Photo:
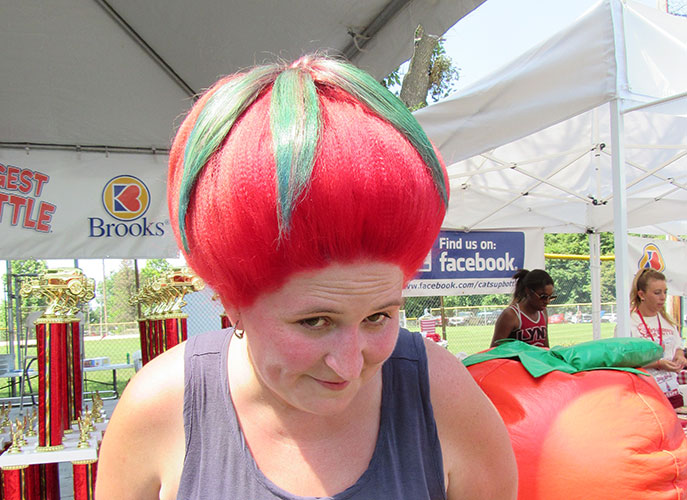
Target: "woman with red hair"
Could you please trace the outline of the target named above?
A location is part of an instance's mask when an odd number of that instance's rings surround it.
[[[514,499],[517,473],[508,435],[497,413],[454,355],[398,327],[403,288],[421,265],[439,231],[448,201],[446,172],[427,137],[404,105],[370,76],[347,63],[321,57],[305,57],[290,65],[267,65],[222,79],[199,99],[179,129],[170,154],[169,205],[175,234],[189,264],[219,295],[234,328],[197,336],[149,362],[128,385],[113,415],[102,444],[96,493],[99,500],[114,498],[247,499],[254,500],[319,498],[348,499]]]

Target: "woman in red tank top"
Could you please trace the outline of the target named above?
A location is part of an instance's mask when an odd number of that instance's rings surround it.
[[[502,312],[495,324],[491,347],[494,347],[507,338],[518,340],[540,347],[549,347],[547,324],[548,318],[546,307],[550,301],[555,300],[553,280],[544,270],[536,269],[529,271],[521,268],[513,277],[517,281],[511,305]]]

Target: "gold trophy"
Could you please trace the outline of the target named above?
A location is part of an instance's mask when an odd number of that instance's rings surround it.
[[[71,432],[71,425],[82,405],[82,379],[80,338],[78,321],[76,316],[82,302],[87,302],[95,296],[95,280],[86,277],[80,269],[76,268],[47,269],[39,277],[24,281],[21,286],[20,293],[23,297],[37,295],[46,299],[48,304],[43,314],[36,322],[36,332],[39,367],[39,377],[45,380],[44,389],[39,391],[39,422],[47,424],[40,427],[38,438],[38,450],[43,451],[59,450],[63,448],[62,440],[63,434]]]
[[[95,297],[95,280],[86,277],[79,268],[58,268],[47,270],[37,278],[24,281],[20,289],[20,294],[24,297],[35,295],[42,296],[48,300],[48,305],[41,319],[55,318],[72,319],[79,310],[80,303],[89,301]]]
[[[10,429],[12,437],[12,443],[9,448],[8,453],[13,454],[17,454],[22,452],[21,446],[27,445],[23,435],[23,423],[20,423],[20,421],[18,418],[14,426],[10,425]]]
[[[86,413],[79,417],[78,417],[77,421],[80,434],[79,441],[76,447],[81,449],[90,447],[90,443],[89,441],[91,437],[90,433],[91,427],[90,415],[87,411]]]

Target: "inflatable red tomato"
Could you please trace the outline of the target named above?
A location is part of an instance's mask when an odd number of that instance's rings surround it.
[[[687,499],[687,440],[673,408],[651,377],[625,371],[606,369],[568,373],[555,370],[535,379],[520,361],[513,359],[493,359],[468,366],[470,373],[494,404],[504,420],[511,438],[519,470],[519,500],[608,500]]]

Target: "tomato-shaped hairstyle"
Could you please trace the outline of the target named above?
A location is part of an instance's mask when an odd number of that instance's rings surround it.
[[[258,295],[279,288],[291,274],[325,267],[333,262],[378,261],[399,265],[407,281],[412,278],[429,251],[439,231],[448,203],[447,176],[442,163],[421,127],[403,103],[368,74],[347,63],[321,57],[304,57],[290,65],[278,64],[262,66],[220,80],[199,99],[179,129],[170,153],[168,197],[172,228],[189,264],[219,295],[225,305],[250,305]]]

